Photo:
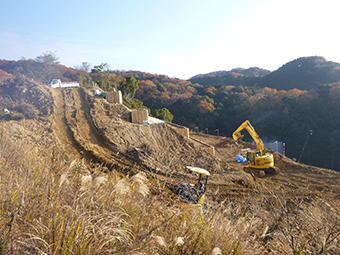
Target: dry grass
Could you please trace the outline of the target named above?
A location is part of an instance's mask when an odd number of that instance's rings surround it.
[[[15,141],[10,139],[5,130],[0,131],[0,254],[322,254],[337,254],[339,247],[340,228],[338,211],[334,212],[324,205],[317,206],[321,211],[317,212],[306,204],[302,196],[294,200],[286,198],[283,194],[276,194],[264,188],[262,196],[245,196],[243,202],[225,201],[214,206],[211,202],[204,210],[204,214],[200,208],[184,204],[170,198],[149,184],[145,175],[140,173],[131,177],[122,178],[115,172],[105,174],[98,169],[94,175],[90,173],[83,161],[69,160],[55,148],[36,149],[20,140]]]
[[[91,175],[86,167],[82,162],[70,161],[61,153],[54,148],[47,149],[43,152],[39,152],[21,141],[13,141],[6,135],[6,131],[2,130],[0,137],[0,254],[156,254],[221,254],[243,254],[247,247],[242,246],[242,234],[235,235],[232,229],[230,220],[222,217],[221,207],[211,208],[203,215],[200,208],[189,207],[185,208],[177,201],[172,200],[149,185],[145,176],[141,173],[131,177],[121,178],[114,172],[97,176]]]

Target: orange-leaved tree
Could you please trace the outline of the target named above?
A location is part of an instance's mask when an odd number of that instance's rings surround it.
[[[216,109],[213,104],[202,100],[199,104],[198,107],[201,113],[211,112],[215,110]]]

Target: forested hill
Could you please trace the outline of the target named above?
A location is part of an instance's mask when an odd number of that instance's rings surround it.
[[[289,90],[294,88],[304,90],[310,90],[317,87],[318,85],[323,84],[335,83],[340,81],[340,64],[334,62],[328,61],[322,57],[302,57],[286,64],[277,70],[262,78],[258,85],[258,86],[263,87],[267,87],[274,88],[278,90]]]
[[[219,77],[230,74],[231,73],[235,73],[241,75],[256,77],[264,76],[270,73],[270,71],[265,69],[262,69],[257,67],[254,67],[246,69],[244,68],[235,68],[229,71],[219,71],[211,72],[207,74],[200,74],[193,76],[190,80],[197,78],[204,77],[215,76]]]
[[[251,86],[261,80],[261,77],[268,75],[271,72],[268,70],[255,67],[247,69],[241,68],[236,68],[229,71],[221,71],[211,72],[207,74],[202,74],[196,75],[188,80],[193,83],[197,83],[206,86],[216,84],[220,84],[238,86],[240,85]]]
[[[259,87],[265,87],[274,88],[278,90],[287,90],[294,89],[309,90],[317,87],[318,85],[323,84],[335,83],[340,81],[340,64],[326,60],[325,58],[316,56],[310,57],[302,57],[287,63],[277,70],[272,72],[265,69],[255,68],[244,69],[240,68],[234,69],[230,71],[220,71],[197,75],[189,79],[192,83],[197,83],[205,86],[222,84],[227,85],[240,86],[238,85],[248,86],[252,86],[255,84]]]
[[[294,60],[284,65],[274,72],[258,68],[244,69],[240,68],[229,71],[220,71],[204,75],[198,75],[189,80],[183,80],[167,76],[137,71],[110,70],[107,63],[91,67],[85,62],[74,68],[68,68],[60,64],[52,53],[46,53],[34,59],[15,61],[0,60],[0,86],[10,86],[14,83],[19,82],[22,75],[44,84],[49,78],[58,78],[64,81],[75,80],[83,86],[97,85],[104,90],[114,87],[122,91],[125,104],[129,107],[136,108],[148,107],[151,115],[186,126],[195,131],[230,137],[237,127],[248,118],[263,140],[278,140],[286,143],[286,155],[303,163],[340,171],[340,99],[340,65],[320,57],[305,57]],[[11,105],[13,111],[20,108],[20,102],[12,98]],[[0,101],[0,107],[9,107],[4,100]],[[245,139],[252,140],[246,134]]]

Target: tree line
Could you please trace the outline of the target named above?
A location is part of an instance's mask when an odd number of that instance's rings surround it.
[[[235,85],[222,83],[210,84],[192,83],[204,75],[190,80],[184,80],[161,75],[137,71],[111,70],[107,62],[92,67],[86,62],[73,68],[68,68],[60,64],[54,52],[47,52],[34,59],[22,59],[18,61],[0,60],[0,69],[10,74],[21,74],[44,83],[51,78],[59,78],[63,81],[77,80],[82,86],[94,85],[106,90],[112,87],[122,90],[125,104],[132,108],[148,108],[151,115],[186,126],[192,130],[213,134],[230,137],[233,132],[244,120],[248,119],[263,140],[277,140],[286,143],[286,155],[307,164],[333,169],[340,171],[340,160],[337,156],[340,151],[340,120],[336,117],[340,116],[340,79],[338,75],[338,64],[326,61],[319,57],[304,58],[295,60],[272,73],[263,75],[258,69],[254,69],[257,73],[244,74],[245,70],[239,70],[239,76],[235,71],[225,73],[229,77],[234,76]],[[264,79],[268,79],[263,83],[267,84],[270,80],[278,77],[286,77],[287,89],[283,89],[282,81],[278,82],[277,89],[274,81],[267,86],[262,86]],[[319,75],[312,85],[307,74],[316,69]],[[291,84],[301,84],[293,89]],[[332,81],[327,84],[322,81]],[[222,74],[209,74],[218,76]],[[303,64],[307,66],[301,69]],[[271,74],[273,78],[268,78]]]

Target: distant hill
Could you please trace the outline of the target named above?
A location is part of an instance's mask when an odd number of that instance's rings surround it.
[[[236,68],[229,71],[219,71],[196,75],[189,79],[193,84],[197,83],[206,86],[221,84],[237,86],[241,85],[246,86],[252,86],[255,84],[259,87],[265,87],[274,88],[278,90],[289,90],[294,88],[308,91],[322,84],[336,83],[340,81],[340,64],[331,61],[327,61],[324,57],[316,56],[309,57],[302,57],[287,63],[274,72],[256,67],[247,69],[240,68]]]
[[[199,74],[194,76],[189,79],[190,80],[198,78],[213,76],[219,76],[219,77],[230,74],[231,73],[237,73],[242,74],[248,76],[255,77],[268,75],[270,72],[269,70],[263,69],[257,67],[253,67],[251,68],[246,69],[244,68],[235,68],[229,71],[218,71],[212,72],[205,74]]]
[[[278,90],[289,90],[294,88],[308,91],[316,87],[321,84],[336,83],[340,81],[340,64],[335,62],[327,61],[325,58],[317,56],[313,56],[311,57],[302,57],[287,63],[277,70],[269,74],[261,79],[258,84],[259,87],[264,87],[275,88]]]
[[[236,68],[229,71],[219,71],[211,72],[206,74],[202,74],[196,75],[190,78],[189,81],[194,84],[197,83],[204,86],[215,85],[220,84],[237,86],[241,85],[248,86],[252,86],[259,81],[260,77],[267,76],[270,72],[269,70],[263,69],[256,67],[246,69],[242,68]]]
[[[132,74],[139,81],[150,80],[157,86],[159,91],[166,92],[169,90],[175,90],[182,86],[195,85],[200,85],[207,87],[214,85],[229,85],[237,87],[241,85],[244,87],[252,87],[255,85],[259,88],[263,88],[267,87],[279,90],[287,90],[296,89],[309,91],[317,87],[322,84],[340,83],[340,64],[332,61],[327,61],[324,57],[317,56],[301,57],[285,64],[275,71],[271,72],[268,70],[257,67],[247,68],[235,68],[229,71],[216,71],[205,74],[199,74],[192,77],[188,80],[183,80],[175,78],[171,78],[166,75],[161,75],[153,74],[137,71],[126,71],[122,72],[110,71],[119,76],[125,77]],[[47,62],[43,62],[37,59],[22,59],[18,61],[11,61],[0,59],[0,69],[10,74],[14,74],[19,73],[44,83],[51,78],[59,78],[63,81],[69,81],[76,80],[83,86],[91,80],[90,75],[73,68],[68,68],[62,65],[57,61],[51,65]],[[168,83],[174,84],[173,88],[167,88]]]

